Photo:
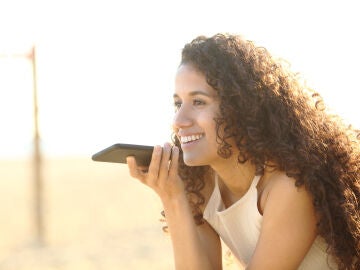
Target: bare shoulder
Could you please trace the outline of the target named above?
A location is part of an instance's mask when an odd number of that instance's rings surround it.
[[[266,200],[263,206],[264,219],[272,219],[276,217],[286,220],[286,223],[290,226],[294,225],[290,219],[299,223],[295,226],[301,224],[309,229],[313,228],[315,232],[316,223],[317,223],[314,205],[312,196],[303,185],[299,187],[295,185],[296,180],[288,176],[282,172],[276,172],[269,176],[268,188],[266,196]]]
[[[297,269],[311,246],[317,235],[316,226],[317,221],[311,194],[303,187],[297,187],[294,179],[281,172],[273,172],[265,178],[262,184],[263,191],[260,199],[261,209],[263,213],[263,220],[259,240],[249,269],[256,269],[264,267],[267,269]]]
[[[262,214],[265,211],[269,202],[272,204],[283,203],[287,202],[288,203],[304,204],[312,208],[313,200],[311,194],[306,190],[304,186],[297,187],[295,184],[295,179],[288,176],[283,172],[276,171],[268,174],[264,175],[264,179],[258,188],[261,191],[259,195],[259,210]]]

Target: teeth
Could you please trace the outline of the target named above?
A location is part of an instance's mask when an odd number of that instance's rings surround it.
[[[184,136],[180,138],[181,142],[182,143],[186,143],[200,139],[203,136],[200,134],[196,134],[198,135]]]

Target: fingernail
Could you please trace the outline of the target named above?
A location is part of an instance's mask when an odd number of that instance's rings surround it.
[[[162,152],[161,151],[162,147],[158,145],[154,146],[154,152],[158,154]]]
[[[168,150],[172,148],[171,147],[170,143],[165,143],[164,145],[164,149]]]

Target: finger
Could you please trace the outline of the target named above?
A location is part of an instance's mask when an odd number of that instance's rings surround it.
[[[169,143],[165,143],[163,149],[161,161],[160,167],[159,178],[166,177],[167,177],[169,168],[169,163],[171,155],[172,148],[170,144]]]
[[[148,171],[148,178],[153,182],[157,180],[159,173],[159,168],[161,160],[162,151],[162,147],[158,145],[156,146],[154,146],[154,150],[153,151],[150,165]]]
[[[136,163],[135,157],[131,156],[128,156],[126,159],[129,170],[130,176],[139,180],[142,182],[144,182],[145,178],[145,174],[142,171],[142,167],[138,167]]]
[[[171,162],[169,168],[169,177],[171,177],[172,178],[177,176],[178,172],[178,166],[179,152],[179,148],[177,146],[173,146],[172,151],[172,155]]]
[[[137,168],[137,165],[134,157],[133,156],[129,156],[127,157],[126,158],[126,159],[130,175],[135,178],[137,178],[139,176]]]

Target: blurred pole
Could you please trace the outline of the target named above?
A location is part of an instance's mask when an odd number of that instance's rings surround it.
[[[38,104],[37,85],[36,50],[35,46],[32,46],[30,53],[19,53],[13,52],[0,54],[0,58],[6,58],[10,57],[17,58],[26,58],[30,59],[31,63],[32,72],[33,90],[33,109],[34,119],[33,152],[34,184],[33,188],[34,198],[34,217],[35,237],[35,241],[40,245],[45,245],[45,235],[44,216],[43,211],[44,207],[43,192],[42,165],[42,157],[40,144],[40,140],[38,118]]]
[[[33,88],[33,96],[34,120],[33,155],[34,181],[34,220],[35,230],[36,236],[36,240],[39,245],[45,244],[44,220],[43,209],[43,190],[42,167],[42,157],[40,143],[39,127],[38,114],[38,102],[37,87],[36,50],[34,45],[29,56],[32,64]]]

